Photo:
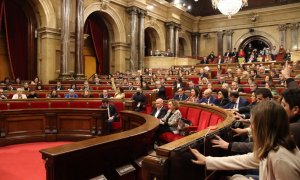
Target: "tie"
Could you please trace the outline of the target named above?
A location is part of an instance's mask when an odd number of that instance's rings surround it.
[[[182,95],[180,95],[179,98],[180,102],[182,99]]]
[[[108,105],[107,109],[108,113],[108,118],[112,117],[110,115],[110,110]]]

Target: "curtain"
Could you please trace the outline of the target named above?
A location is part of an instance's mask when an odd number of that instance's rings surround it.
[[[105,24],[97,14],[93,14],[88,17],[88,18],[86,22],[84,30],[86,34],[90,34],[90,36],[92,39],[93,45],[97,60],[97,73],[102,74],[108,74],[109,72],[108,48],[108,32]]]
[[[3,26],[0,26],[0,31],[4,31],[6,40],[7,48],[8,59],[13,80],[16,77],[27,80],[28,78],[28,59],[27,61],[28,55],[28,41],[27,37],[28,33],[28,21],[23,11],[20,6],[16,4],[11,0],[1,0],[0,23]]]

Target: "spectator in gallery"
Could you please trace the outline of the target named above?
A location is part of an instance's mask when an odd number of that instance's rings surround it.
[[[69,89],[73,89],[74,91],[78,90],[78,88],[76,84],[77,83],[73,83],[71,84]]]
[[[30,88],[28,82],[25,82],[23,86],[23,90],[26,91],[30,91]]]
[[[15,84],[16,84],[20,85],[21,83],[21,81],[19,77],[16,77],[14,83]]]
[[[209,62],[213,62],[216,57],[214,54],[214,51],[210,51],[212,52],[207,56],[207,58]]]
[[[69,93],[68,92],[65,96],[65,98],[78,98],[78,96],[72,88],[71,90],[70,88]]]
[[[27,99],[27,97],[24,93],[23,95],[23,91],[22,88],[17,88],[17,93],[13,95],[12,99]]]
[[[93,90],[92,87],[89,86],[89,82],[87,81],[88,80],[84,81],[84,84],[82,88],[80,89],[82,90],[86,90],[90,91]]]
[[[3,90],[8,91],[13,91],[16,89],[11,85],[13,84],[8,83],[10,84],[6,84],[6,85],[3,89]]]

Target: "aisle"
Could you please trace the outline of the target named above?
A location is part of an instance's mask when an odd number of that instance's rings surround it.
[[[47,148],[61,145],[71,143],[69,142],[40,142],[38,143],[32,143],[15,145],[0,147],[0,180],[42,180],[46,179],[46,173],[43,160],[39,151],[39,150]]]

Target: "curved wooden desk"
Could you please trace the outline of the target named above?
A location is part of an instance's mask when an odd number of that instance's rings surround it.
[[[136,159],[146,155],[151,145],[151,139],[155,129],[159,123],[156,118],[145,114],[128,111],[122,111],[121,116],[123,120],[123,132],[91,139],[44,150],[41,150],[42,156],[46,163],[47,177],[48,180],[53,180],[60,179],[58,180],[71,179],[87,179],[98,176],[101,174],[105,174],[108,179],[117,179],[117,175],[115,168],[125,165],[129,163],[133,163]]]

